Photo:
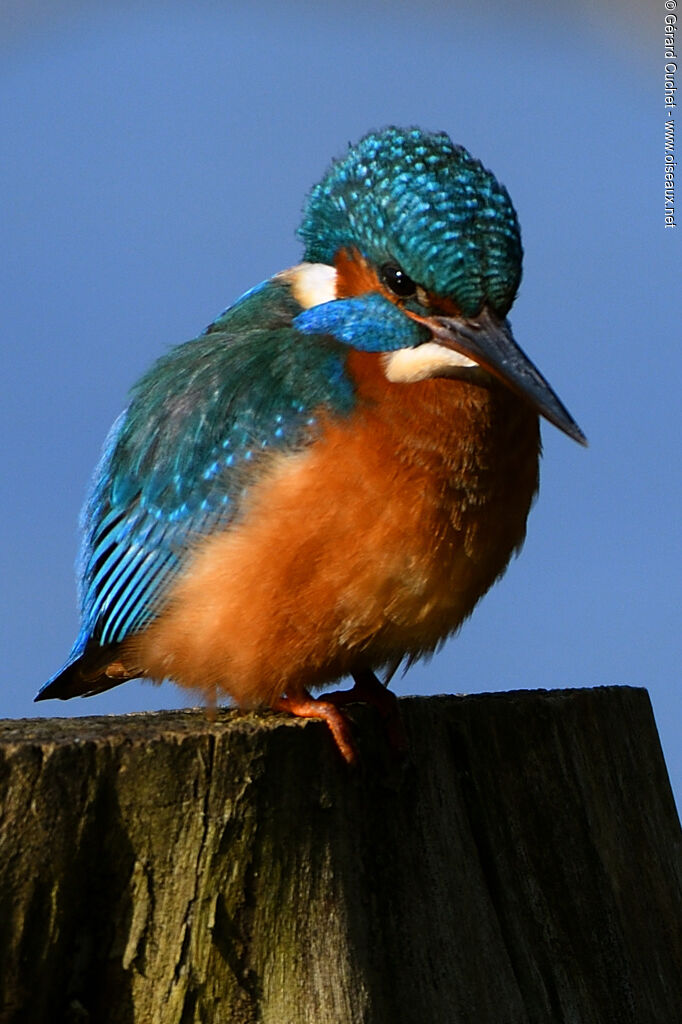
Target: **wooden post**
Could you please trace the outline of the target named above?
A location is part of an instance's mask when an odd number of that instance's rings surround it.
[[[392,760],[373,709],[351,708],[362,766],[349,770],[333,747],[326,726],[276,715],[221,712],[212,723],[201,710],[111,717],[0,722],[0,1022],[88,1024],[432,1024],[674,1024],[682,1012],[682,839],[646,690],[610,687],[585,690],[403,699],[400,703],[410,742],[409,759],[401,766]]]

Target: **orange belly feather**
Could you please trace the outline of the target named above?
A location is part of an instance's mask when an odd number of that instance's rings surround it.
[[[304,688],[318,688],[356,669],[386,665],[401,658],[431,652],[459,625],[505,567],[524,539],[526,519],[538,482],[539,428],[536,414],[497,382],[437,379],[407,384],[387,381],[379,354],[352,352],[348,364],[357,386],[358,408],[345,420],[321,416],[323,435],[309,450],[273,457],[262,478],[250,491],[247,509],[237,525],[201,540],[152,625],[123,644],[121,660],[128,668],[152,678],[171,678],[182,686],[202,691],[210,701],[227,693],[242,705],[273,704],[282,693],[297,694]]]

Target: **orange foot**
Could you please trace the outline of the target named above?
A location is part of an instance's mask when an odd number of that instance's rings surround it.
[[[300,694],[283,695],[272,705],[275,710],[285,711],[293,715],[306,718],[317,718],[325,721],[330,729],[337,747],[348,764],[354,764],[357,760],[357,753],[346,718],[333,703],[314,698],[304,689]]]
[[[353,674],[354,686],[349,690],[336,692],[326,695],[325,700],[336,707],[342,707],[347,704],[357,702],[368,703],[377,708],[386,724],[387,737],[391,748],[397,755],[402,756],[407,752],[407,740],[399,710],[397,696],[383,685],[372,671],[363,669]]]

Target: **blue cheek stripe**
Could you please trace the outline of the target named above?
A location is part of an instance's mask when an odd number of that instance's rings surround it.
[[[335,300],[306,309],[294,319],[294,325],[301,333],[328,335],[353,348],[369,352],[393,351],[414,346],[425,340],[428,333],[383,295],[375,292],[351,298]]]

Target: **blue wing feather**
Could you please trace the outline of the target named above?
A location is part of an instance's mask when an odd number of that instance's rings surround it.
[[[145,626],[155,615],[169,583],[181,569],[188,550],[198,536],[228,525],[239,516],[243,495],[258,472],[258,463],[272,451],[301,448],[315,437],[315,409],[324,405],[343,415],[353,407],[353,388],[345,370],[345,346],[330,337],[310,337],[291,325],[301,309],[285,283],[274,280],[248,293],[195,340],[170,351],[132,390],[130,405],[110,431],[82,517],[83,541],[79,562],[82,628],[66,667],[77,661],[94,644],[108,649]]]

